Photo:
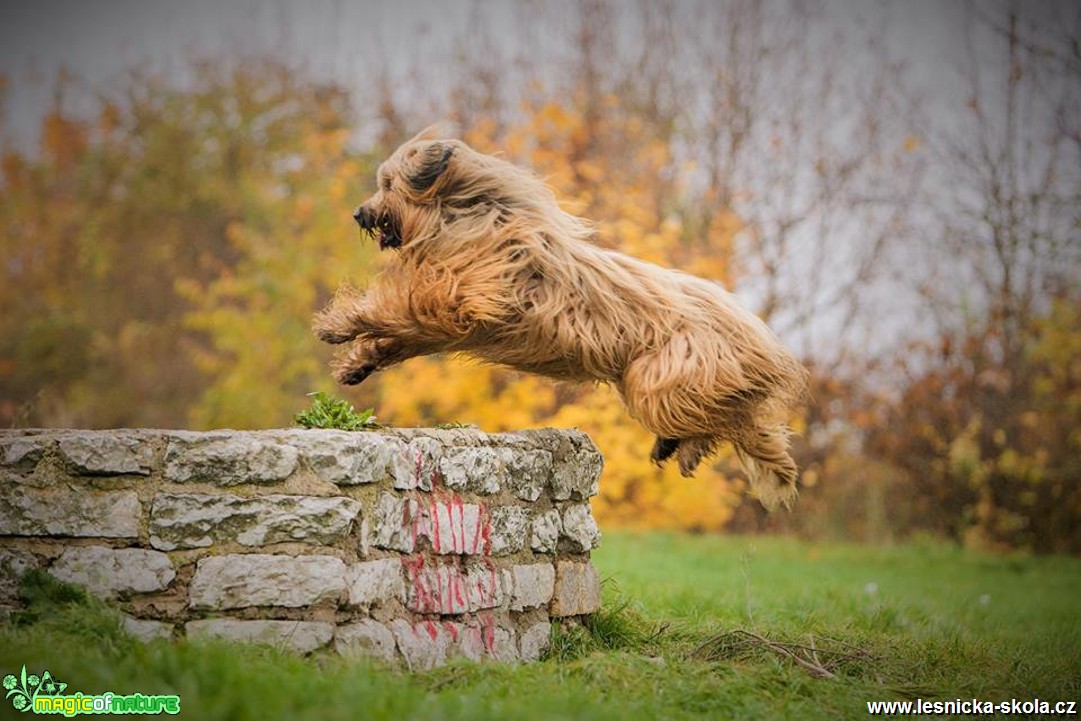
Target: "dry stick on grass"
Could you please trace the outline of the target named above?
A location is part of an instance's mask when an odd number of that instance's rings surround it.
[[[852,650],[844,651],[815,647],[813,634],[809,645],[774,641],[754,632],[741,629],[737,629],[714,637],[701,644],[691,655],[698,658],[716,659],[732,655],[725,652],[737,646],[742,647],[752,646],[767,649],[790,659],[816,677],[823,678],[836,678],[836,674],[828,668],[819,658],[819,653],[828,654],[832,657],[827,663],[834,663],[839,660],[866,660],[870,654],[865,650],[840,641],[826,640]]]

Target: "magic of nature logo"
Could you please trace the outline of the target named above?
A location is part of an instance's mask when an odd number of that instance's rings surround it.
[[[69,685],[58,680],[47,670],[40,674],[28,674],[24,664],[19,675],[8,674],[3,677],[2,686],[15,711],[39,714],[59,714],[69,717],[81,714],[179,714],[180,700],[178,695],[150,695],[138,693],[128,695],[109,692],[96,695],[78,693],[64,694]]]

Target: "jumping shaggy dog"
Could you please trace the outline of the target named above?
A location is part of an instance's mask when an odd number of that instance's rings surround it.
[[[459,140],[443,140],[430,128],[404,144],[377,170],[378,192],[355,211],[356,222],[385,248],[398,250],[395,262],[378,277],[366,294],[345,286],[316,318],[313,330],[323,342],[347,345],[331,364],[334,377],[343,384],[358,384],[372,373],[413,357],[444,351],[464,352],[490,362],[562,380],[611,382],[620,391],[630,414],[657,437],[650,458],[659,464],[676,455],[682,474],[689,477],[722,440],[733,443],[754,492],[767,507],[790,504],[796,493],[797,468],[788,452],[789,431],[782,419],[805,392],[806,371],[758,318],[743,308],[718,284],[649,264],[593,244],[588,223],[561,210],[552,191],[538,177],[503,160],[477,152]]]

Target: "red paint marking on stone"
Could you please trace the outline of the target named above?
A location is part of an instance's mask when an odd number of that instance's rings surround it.
[[[480,628],[482,643],[486,651],[490,654],[494,654],[494,643],[495,637],[494,630],[494,620],[490,614],[478,614],[481,626]]]
[[[478,577],[475,582],[475,586],[481,603],[487,605],[491,603],[491,590],[486,587],[484,577]]]
[[[478,646],[483,646],[483,641],[482,636],[479,628],[475,625],[476,621],[471,621],[469,626],[465,627],[465,633],[468,633],[471,642]]]
[[[422,466],[422,451],[418,448],[415,454],[415,470],[414,479],[415,485],[419,485]]]
[[[448,515],[452,518],[452,550],[457,553],[463,553],[465,550],[465,532],[464,505],[461,498],[458,494],[454,494],[451,499]],[[453,514],[454,510],[458,510],[458,520],[457,529],[453,529]],[[454,534],[454,530],[458,531],[457,537]]]
[[[497,572],[494,564],[490,558],[486,557],[484,560],[488,571],[489,591],[489,595],[485,602],[494,604],[496,601],[496,590],[498,587],[498,581]]]
[[[474,555],[478,553],[482,539],[482,528],[487,526],[489,522],[486,504],[480,504],[478,508],[478,522],[474,530],[474,535],[472,543],[471,552]]]
[[[448,621],[444,621],[443,626],[450,634],[454,642],[457,642],[459,638],[459,631],[456,625],[452,622]]]
[[[410,499],[406,498],[403,502],[402,515],[402,525],[403,533],[406,529],[410,529],[413,546],[415,547],[417,536],[417,519],[412,514],[412,509]]]
[[[483,549],[482,554],[485,556],[491,556],[491,535],[490,518],[486,506],[482,506],[483,521],[480,525],[483,542]]]
[[[438,510],[438,503],[432,501],[429,505],[429,510],[430,520],[429,525],[432,536],[431,538],[435,552],[442,552],[441,531],[441,522]]]
[[[439,590],[440,597],[439,612],[444,613],[449,612],[448,606],[450,602],[451,598],[450,576],[437,566],[434,570],[435,574],[435,582]]]
[[[464,578],[461,572],[455,567],[452,574],[453,578],[454,596],[459,605],[468,609],[468,604],[463,596],[464,584]]]
[[[430,580],[426,571],[424,558],[420,555],[416,555],[407,559],[403,559],[403,564],[412,585],[418,610],[422,612],[433,612],[438,610],[438,602],[433,596]]]
[[[439,628],[433,621],[429,620],[424,621],[425,630],[427,631],[428,635],[432,641],[436,640],[439,634]]]

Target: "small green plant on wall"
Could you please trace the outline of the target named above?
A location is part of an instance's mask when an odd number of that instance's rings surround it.
[[[370,408],[358,413],[347,400],[334,398],[322,391],[307,394],[312,398],[311,407],[296,414],[293,420],[299,425],[307,428],[334,429],[353,431],[373,429],[379,427],[374,414],[374,410]]]

